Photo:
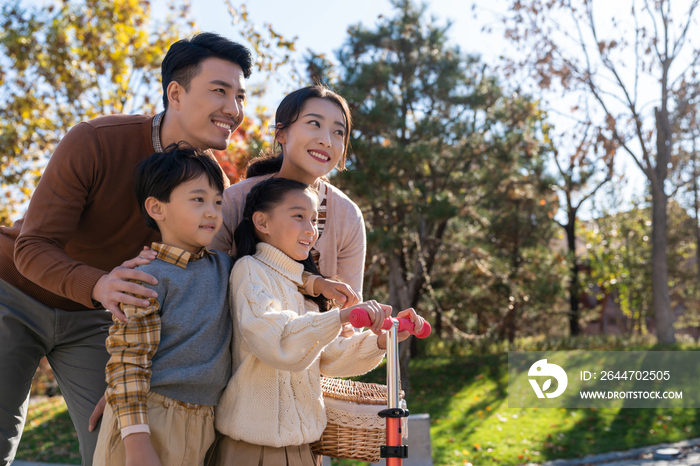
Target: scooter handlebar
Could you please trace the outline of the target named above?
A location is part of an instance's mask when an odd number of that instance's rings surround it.
[[[414,323],[407,319],[401,318],[396,318],[399,324],[398,331],[407,331],[413,335],[422,339],[428,337],[431,332],[431,325],[425,320],[421,333],[415,333]],[[368,327],[372,323],[366,310],[361,308],[355,308],[350,312],[349,320],[352,326],[356,328]],[[392,324],[392,318],[386,318],[382,326],[382,329],[387,330],[391,328]]]

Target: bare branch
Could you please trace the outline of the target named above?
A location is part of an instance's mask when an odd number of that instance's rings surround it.
[[[687,16],[687,20],[685,24],[680,35],[676,41],[673,46],[673,55],[675,58],[684,45],[694,12],[700,3],[700,0],[694,0],[689,9]],[[670,2],[669,7],[670,9]]]
[[[576,209],[580,208],[581,205],[590,198],[604,185],[612,179],[612,175],[608,174],[605,179],[600,182],[596,187],[581,199],[576,207]]]
[[[649,0],[644,0],[645,5],[647,12],[648,12],[654,27],[654,37],[659,38],[659,32],[655,16],[649,4]],[[656,52],[658,58],[660,62],[664,62],[660,52],[658,48],[658,41],[654,40],[652,43]]]

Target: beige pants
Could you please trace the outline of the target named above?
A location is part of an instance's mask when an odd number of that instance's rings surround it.
[[[309,444],[276,448],[274,447],[256,445],[234,440],[218,432],[216,442],[206,466],[321,466],[322,457],[315,455],[311,450]]]
[[[177,401],[149,391],[147,402],[151,442],[163,466],[186,466],[203,465],[206,453],[215,440],[214,419],[214,407],[206,406],[191,408]],[[105,410],[93,462],[93,466],[124,466],[127,458],[117,419],[108,403]]]

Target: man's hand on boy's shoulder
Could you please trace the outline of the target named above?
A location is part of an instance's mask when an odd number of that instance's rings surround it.
[[[157,279],[151,275],[139,270],[135,270],[136,266],[148,264],[155,258],[155,252],[145,248],[140,255],[133,259],[127,261],[99,279],[93,288],[91,296],[93,300],[111,312],[119,320],[125,323],[126,317],[119,307],[120,303],[143,307],[147,307],[150,302],[146,299],[140,297],[158,297],[156,292],[134,281],[153,284],[157,284]],[[148,256],[148,251],[153,253]]]
[[[124,438],[124,442],[126,454],[126,466],[163,466],[150,440],[150,434],[146,433],[135,433],[129,435]]]

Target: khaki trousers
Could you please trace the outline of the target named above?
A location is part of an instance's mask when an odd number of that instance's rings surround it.
[[[250,444],[243,441],[236,441],[225,435],[217,433],[217,440],[208,459],[207,466],[321,466],[322,456],[316,456],[311,450],[309,444],[283,447],[273,447]]]
[[[149,392],[147,402],[151,443],[163,466],[203,466],[206,453],[215,440],[214,417],[214,407],[206,406],[191,408],[177,401],[153,392]],[[109,404],[107,403],[93,461],[93,466],[125,466],[126,454],[118,422]]]

